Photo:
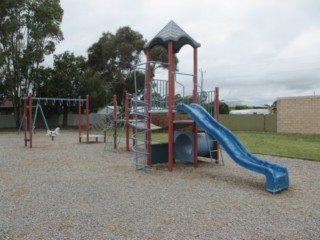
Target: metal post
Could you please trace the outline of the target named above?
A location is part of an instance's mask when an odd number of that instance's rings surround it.
[[[38,110],[40,105],[39,101],[41,100],[38,100],[37,103],[35,113],[33,120],[32,130],[34,134],[35,132],[35,128],[36,120],[38,112]]]
[[[78,125],[79,139],[79,143],[81,143],[81,139],[82,125],[82,121],[81,106],[81,96],[79,96],[78,99]]]
[[[86,134],[87,136],[86,143],[89,143],[89,95],[86,95]]]
[[[129,95],[130,94],[126,93],[125,102],[125,110],[126,126],[126,151],[130,151],[129,142],[129,125],[130,127],[129,122]]]
[[[173,42],[169,40],[168,45],[168,57],[169,69],[168,73],[169,85],[169,94],[168,115],[168,171],[171,172],[173,168],[174,156],[174,125],[173,127],[174,115],[173,110],[175,102],[174,99],[175,91],[174,72],[175,68],[173,48]]]
[[[197,91],[198,81],[197,77],[198,67],[198,63],[197,48],[194,48],[194,66],[193,73],[194,71],[193,82],[193,103],[198,103],[198,95]],[[194,144],[194,167],[198,167],[198,135],[197,137],[198,129],[196,123],[194,123],[193,126]]]
[[[32,148],[32,130],[33,132],[32,125],[32,95],[30,92],[29,97],[29,147]]]
[[[24,135],[25,147],[27,147],[27,141],[28,143],[27,134],[27,110],[28,112],[27,105],[27,95],[25,95],[24,102],[24,106],[23,121]]]
[[[114,147],[112,148],[117,149],[117,99],[116,95],[113,95],[113,111],[114,127]]]
[[[137,105],[135,101],[132,101],[132,107],[133,111],[136,111]],[[133,127],[133,134],[135,137],[136,131],[136,127]],[[133,120],[136,120],[137,119],[137,115],[135,114],[133,114]],[[133,146],[137,145],[136,144],[136,141],[134,137],[133,139]],[[137,96],[137,95],[135,92],[133,97],[136,98]]]
[[[45,125],[48,131],[49,130],[50,130],[47,123],[43,110],[40,103],[38,101],[37,106],[37,108],[39,103],[39,108],[43,118]]]
[[[219,106],[219,89],[217,86],[215,89],[215,97],[214,101],[215,107],[215,118],[218,122],[220,117]],[[214,144],[214,150],[215,150],[214,154],[215,154],[214,158],[216,159],[216,163],[219,163],[219,145],[217,141],[215,141]]]
[[[150,166],[151,164],[151,115],[150,111],[151,101],[151,68],[150,64],[151,58],[151,49],[148,48],[146,53],[147,55],[147,62],[146,69],[147,67],[146,86],[146,110],[145,115],[147,116],[147,120],[146,124],[147,124],[146,139],[147,160],[147,165]]]

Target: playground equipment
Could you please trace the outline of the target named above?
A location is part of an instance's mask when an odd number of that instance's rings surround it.
[[[193,139],[194,137],[192,132],[184,131],[174,131],[174,144],[175,142],[174,151],[174,155],[175,159],[191,163],[193,162],[194,149],[193,146]],[[211,163],[213,167],[216,160],[216,156],[218,152],[222,153],[221,152],[221,149],[217,149],[215,144],[217,143],[216,139],[212,138],[206,131],[197,133],[198,145],[198,151],[197,156],[206,157],[210,157]],[[223,155],[221,153],[221,156],[222,165],[224,165]]]
[[[117,97],[115,94],[112,101],[107,106],[104,114],[96,114],[92,116],[90,120],[92,128],[97,131],[106,133],[106,139],[104,149],[106,151],[114,152],[118,152],[122,137],[123,137],[124,133],[123,133],[126,126],[125,111],[125,107],[117,107]]]
[[[152,164],[152,149],[153,147],[151,139],[152,129],[152,114],[159,113],[167,114],[168,124],[168,136],[167,153],[168,170],[172,171],[174,160],[174,131],[178,129],[180,125],[191,125],[193,134],[193,150],[192,162],[196,168],[198,165],[198,128],[194,121],[181,121],[175,120],[175,109],[174,111],[175,102],[186,102],[190,98],[192,102],[196,103],[207,100],[208,94],[199,91],[200,87],[198,84],[197,74],[198,70],[197,63],[197,48],[201,46],[187,34],[177,25],[172,20],[149,42],[145,46],[147,58],[146,63],[142,63],[134,66],[133,68],[135,83],[135,94],[132,99],[132,107],[131,113],[133,116],[133,120],[130,124],[136,128],[133,135],[134,143],[133,150],[136,154],[133,161],[137,169],[144,168]],[[194,60],[193,63],[193,74],[178,72],[175,67],[174,56],[185,44],[189,44],[193,49]],[[160,45],[164,47],[168,50],[168,63],[152,61],[151,50],[155,45]],[[156,69],[156,65],[164,65],[165,63],[168,67],[168,80],[152,78],[151,68]],[[179,81],[178,77],[184,77],[189,79],[188,85],[193,86],[192,95],[188,98],[185,93],[185,86]],[[144,89],[138,89],[136,74],[139,70],[145,71],[145,82]],[[175,88],[178,87],[181,93],[179,99],[175,99]],[[215,154],[218,162],[218,152],[210,152]],[[215,143],[216,150],[219,144]],[[143,97],[139,96],[143,92]],[[208,153],[212,150],[208,149]]]
[[[165,153],[167,157],[160,156],[166,160],[168,167],[168,171],[172,171],[175,158],[181,158],[193,163],[194,167],[198,167],[198,155],[202,154],[198,143],[204,140],[203,134],[198,134],[198,125],[204,130],[207,141],[207,150],[205,154],[215,155],[216,162],[218,162],[219,144],[221,144],[234,161],[243,167],[266,176],[266,190],[274,193],[289,188],[289,182],[288,172],[286,168],[278,164],[270,163],[254,156],[247,150],[243,146],[230,131],[218,123],[219,117],[219,92],[217,88],[215,90],[215,120],[212,116],[210,108],[205,109],[198,104],[207,101],[208,93],[203,91],[203,88],[198,86],[197,71],[197,49],[201,45],[194,40],[177,25],[172,20],[149,42],[145,46],[146,55],[147,59],[146,63],[135,65],[133,68],[134,75],[135,93],[131,100],[132,106],[130,113],[133,115],[133,121],[129,123],[134,127],[134,132],[133,137],[134,143],[132,148],[135,153],[133,160],[136,169],[146,168],[154,162],[152,158],[157,156],[154,153],[155,145],[152,145],[151,135],[152,131],[152,114],[157,113],[162,113],[167,114],[168,128],[168,144],[164,147],[158,148],[157,153]],[[175,67],[174,56],[185,44],[189,44],[193,49],[193,74],[188,74],[177,72]],[[160,45],[167,49],[168,53],[168,63],[163,63],[152,61],[151,54],[151,50],[155,45]],[[152,78],[151,69],[156,69],[155,64],[168,64],[168,81]],[[177,76],[188,76],[192,78],[192,104],[189,106],[188,98],[185,97],[185,88],[181,82],[177,80]],[[145,72],[145,80],[144,89],[138,89],[137,85],[136,71],[143,69]],[[183,122],[175,120],[176,111],[185,112],[193,119]],[[192,132],[186,133],[174,133],[178,126],[187,124],[191,124],[192,128]],[[176,99],[175,87],[179,87],[182,92],[182,96]],[[214,146],[212,149],[212,142]]]
[[[47,134],[46,135],[51,137],[51,140],[54,141],[54,137],[55,137],[59,135],[60,128],[58,126],[56,129],[52,131],[53,130],[47,130]]]
[[[217,139],[219,143],[223,146],[225,150],[236,163],[245,168],[252,171],[266,175],[266,190],[274,193],[283,190],[288,189],[289,185],[289,178],[287,168],[279,164],[268,162],[256,157],[247,150],[240,142],[231,131],[226,128],[221,124],[216,121],[206,110],[197,104],[192,104],[189,106],[185,104],[177,104],[175,108],[176,110],[185,112],[192,117],[199,126],[208,132],[209,136]]]
[[[33,118],[32,131],[34,134],[35,132],[35,127],[38,114],[39,111],[39,109],[42,117],[47,130],[47,131],[51,131],[50,130],[47,123],[46,118],[42,109],[41,102],[41,100],[39,99],[35,102],[37,102],[36,106],[32,106],[36,108],[35,113]],[[20,131],[24,124],[25,119],[24,116],[21,120],[20,125],[18,131],[18,135],[20,132]],[[25,107],[27,106],[26,103],[27,97],[25,97],[24,100],[24,112],[26,112],[26,111]],[[46,106],[48,103],[48,101],[46,101],[45,104]]]
[[[86,143],[90,143],[90,139],[94,139],[95,142],[99,142],[97,141],[102,138],[104,143],[106,142],[106,131],[103,132],[103,134],[90,134],[89,117],[90,110],[89,109],[89,95],[86,95],[86,99],[81,99],[80,95],[78,98],[78,125],[79,139],[79,143],[83,142],[82,141],[82,138],[86,139]],[[82,123],[81,106],[80,102],[84,102],[86,103],[86,107],[85,111],[86,115],[85,119],[86,125],[86,133],[84,134],[82,134]]]
[[[105,142],[105,135],[91,134],[89,132],[89,97],[87,94],[86,99],[81,99],[81,97],[77,98],[56,98],[36,97],[32,97],[31,93],[23,98],[24,102],[22,123],[24,131],[24,135],[25,147],[27,147],[29,141],[29,147],[32,148],[32,144],[33,136],[37,114],[39,108],[43,117],[46,127],[47,131],[47,135],[51,136],[53,141],[55,136],[59,135],[57,127],[55,130],[50,130],[47,123],[41,106],[41,102],[44,102],[45,105],[50,104],[53,106],[58,103],[62,106],[65,101],[69,106],[72,102],[74,107],[78,105],[78,122],[79,142],[81,142],[82,138],[86,138],[86,143],[90,143],[90,138],[95,138],[97,142],[99,138],[103,138]],[[82,134],[82,119],[81,110],[84,103],[86,103],[86,134]],[[33,101],[37,102],[35,115],[33,120],[33,110],[32,112],[33,105]],[[29,136],[27,135],[29,131]]]
[[[121,111],[121,109],[119,113],[119,110],[117,106],[117,99],[115,94],[113,97],[113,101],[112,106],[113,104],[113,109],[112,114],[108,113],[104,116],[105,122],[105,130],[113,130],[113,135],[107,135],[107,141],[106,141],[104,150],[107,151],[105,150],[112,152],[118,152],[121,140],[122,135],[121,133],[120,135],[118,130],[122,130],[122,132],[123,132],[126,126],[125,111]]]

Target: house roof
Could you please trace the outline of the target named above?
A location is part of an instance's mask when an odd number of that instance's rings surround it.
[[[8,100],[4,100],[2,104],[0,104],[0,109],[11,108],[13,108],[13,104],[12,101]]]
[[[167,49],[168,42],[171,41],[173,42],[173,51],[174,53],[178,53],[183,46],[187,44],[191,45],[193,48],[197,48],[201,46],[201,44],[197,42],[189,35],[183,30],[173,21],[171,20],[154,38],[145,44],[144,48],[146,49],[150,48],[150,49],[157,45],[160,45]]]

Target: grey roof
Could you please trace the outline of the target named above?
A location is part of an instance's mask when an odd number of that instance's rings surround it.
[[[146,43],[144,47],[145,49],[150,48],[152,48],[157,45],[161,45],[165,48],[167,49],[169,41],[173,41],[173,49],[174,53],[178,53],[183,46],[187,44],[191,45],[192,47],[197,48],[201,46],[201,44],[197,42],[183,30],[173,21],[171,20],[152,40]]]

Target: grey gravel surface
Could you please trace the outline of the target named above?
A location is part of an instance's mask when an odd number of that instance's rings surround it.
[[[217,165],[211,169],[209,162],[201,162],[197,170],[189,164],[177,162],[172,173],[168,172],[165,165],[154,166],[145,171],[141,170],[137,171],[131,165],[132,154],[120,149],[119,153],[104,152],[104,144],[79,144],[76,131],[63,131],[53,142],[41,131],[35,135],[32,149],[24,147],[23,134],[17,135],[13,132],[0,132],[0,240],[15,239],[320,239],[320,162],[265,156],[260,156],[267,160],[286,165],[289,171],[290,188],[275,195],[265,191],[265,180],[263,175],[254,173],[240,167],[225,155],[225,166]]]

